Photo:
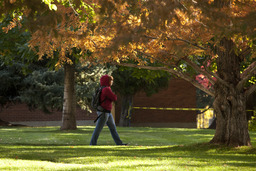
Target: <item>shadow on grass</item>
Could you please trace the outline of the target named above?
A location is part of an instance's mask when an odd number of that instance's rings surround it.
[[[8,128],[0,129],[0,134],[3,138],[0,138],[0,144],[27,145],[54,145],[58,146],[65,145],[88,145],[94,129],[93,125],[90,127],[80,127],[76,130],[61,131],[59,128],[54,127],[24,128],[17,129],[13,128]],[[213,130],[206,130],[169,128],[136,128],[138,127],[122,128],[118,127],[118,132],[123,142],[128,143],[135,146],[146,145],[158,146],[169,145],[194,144],[197,143],[210,141],[213,135]],[[107,127],[105,127],[99,137],[98,144],[103,145],[114,145],[114,142],[109,131]]]
[[[90,164],[114,162],[123,162],[127,160],[144,160],[148,159],[153,160],[183,160],[189,162],[181,163],[179,164],[194,167],[199,166],[191,161],[195,161],[199,162],[201,167],[212,162],[221,163],[227,165],[237,167],[241,166],[246,167],[256,167],[256,149],[251,147],[234,148],[207,144],[198,144],[181,146],[140,146],[142,147],[134,146],[60,146],[52,145],[42,146],[38,145],[34,146],[28,145],[20,145],[16,146],[10,145],[0,146],[1,158],[29,160],[57,162],[74,163],[90,163]]]
[[[234,148],[207,144],[214,134],[214,130],[207,130],[167,128],[118,128],[119,133],[124,142],[129,142],[132,146],[88,146],[94,127],[80,127],[76,130],[66,131],[62,131],[55,127],[43,128],[6,128],[0,129],[0,158],[14,160],[43,161],[55,163],[59,163],[83,165],[88,170],[93,169],[97,170],[99,164],[107,165],[112,162],[111,168],[114,169],[122,168],[126,169],[140,167],[160,167],[163,165],[172,165],[186,167],[203,167],[207,168],[218,165],[234,167],[256,168],[256,149],[251,147],[246,147]],[[113,144],[113,140],[108,129],[104,128],[99,139],[99,144]],[[256,135],[254,131],[251,135],[254,144]],[[127,160],[131,162],[126,164]],[[166,169],[173,170],[177,168]]]

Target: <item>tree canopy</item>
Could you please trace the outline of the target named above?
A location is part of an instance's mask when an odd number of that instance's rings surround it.
[[[13,15],[13,21],[3,30],[8,31],[17,26],[21,27],[20,19],[25,21],[22,27],[31,31],[32,38],[29,42],[30,48],[35,50],[40,57],[45,56],[52,57],[54,53],[58,53],[58,66],[64,63],[73,63],[69,56],[74,56],[83,61],[94,63],[102,63],[111,62],[121,65],[167,71],[190,82],[198,88],[215,97],[214,108],[217,118],[216,134],[211,142],[224,143],[230,145],[250,145],[250,141],[245,109],[245,102],[247,97],[256,90],[256,84],[248,82],[256,73],[256,21],[256,0],[207,0],[203,1],[189,0],[97,0],[90,1],[84,0],[59,0],[55,1],[49,0],[36,0],[32,2],[28,0],[1,0],[0,13],[2,17],[7,13]],[[209,82],[211,86],[206,87],[194,79],[197,74],[202,74]],[[152,63],[157,63],[162,65],[157,67],[147,66]],[[128,59],[138,62],[135,64],[126,63]],[[81,53],[72,54],[74,49]],[[93,54],[87,56],[88,51]]]
[[[234,44],[233,48],[234,52],[244,64],[251,64],[246,68],[241,68],[241,79],[237,86],[242,89],[244,85],[255,73],[255,68],[256,64],[255,59],[256,55],[255,50],[256,28],[256,23],[254,19],[256,16],[256,1],[238,1],[212,0],[200,2],[194,1],[155,1],[151,0],[147,1],[138,1],[138,4],[133,1],[103,1],[109,5],[102,5],[103,10],[108,11],[106,15],[108,19],[104,22],[110,22],[114,17],[115,21],[112,25],[109,32],[114,34],[112,41],[111,48],[115,50],[111,51],[111,56],[116,56],[120,59],[124,60],[128,58],[132,58],[138,61],[140,66],[148,63],[144,60],[146,58],[163,64],[163,66],[158,68],[138,66],[144,68],[159,69],[166,70],[189,81],[197,87],[214,96],[214,87],[207,89],[196,81],[193,74],[184,73],[183,65],[180,63],[185,63],[187,68],[193,68],[194,73],[203,74],[213,86],[217,79],[225,84],[230,84],[226,82],[217,74],[216,61],[219,55],[217,51],[224,51],[225,49],[221,42],[224,38],[231,39]],[[256,89],[255,84],[250,86],[247,91],[248,95]],[[138,53],[143,55],[145,58],[138,58]],[[114,9],[107,10],[110,5]],[[130,63],[125,66],[132,66]]]
[[[202,73],[214,86],[215,78],[223,82],[216,73],[216,61],[218,57],[217,50],[221,50],[220,41],[224,37],[232,39],[235,45],[234,48],[235,53],[246,63],[250,59],[252,64],[243,70],[242,78],[239,87],[242,88],[245,82],[252,77],[255,72],[255,32],[255,1],[248,1],[212,0],[200,2],[194,1],[178,1],[174,0],[168,1],[125,1],[127,0],[117,1],[106,0],[102,1],[69,1],[65,0],[53,1],[45,1],[37,0],[32,3],[28,0],[21,1],[17,0],[5,1],[2,4],[0,9],[1,14],[12,12],[14,17],[12,22],[4,29],[7,31],[18,25],[21,26],[20,19],[27,21],[21,25],[32,31],[32,37],[28,45],[33,49],[37,49],[39,57],[46,55],[51,58],[54,52],[58,50],[59,56],[59,62],[57,66],[64,62],[73,62],[67,58],[66,53],[72,53],[72,48],[77,48],[81,50],[79,54],[81,60],[89,60],[93,62],[106,62],[113,61],[118,62],[128,59],[135,59],[141,65],[147,64],[145,57],[152,62],[158,62],[164,64],[160,69],[166,70],[191,82],[197,87],[212,95],[214,94],[214,89],[206,89],[196,81],[191,75],[184,73],[181,67],[181,62],[186,63],[186,68],[191,67],[197,73]],[[94,52],[93,56],[86,56],[87,51]],[[256,89],[253,85],[252,89],[248,89],[249,94]],[[141,54],[145,58],[138,58]]]

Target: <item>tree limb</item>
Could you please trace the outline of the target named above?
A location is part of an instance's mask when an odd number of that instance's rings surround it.
[[[194,79],[192,78],[188,75],[184,73],[181,73],[182,75],[181,79],[182,78],[187,81],[191,83],[193,85],[199,89],[200,89],[206,93],[214,97],[214,91],[212,89],[208,89],[206,88],[201,84]]]
[[[195,43],[190,42],[190,41],[178,38],[175,38],[173,39],[169,37],[167,37],[168,40],[177,41],[182,41],[189,44],[194,46],[203,50],[207,50],[207,48],[201,46]]]
[[[207,77],[211,84],[214,85],[216,81],[212,78],[214,77],[220,82],[224,85],[228,87],[230,86],[227,82],[222,79],[215,73],[208,71],[206,67],[206,70],[203,70],[195,64],[189,59],[187,58],[183,58],[184,62],[185,61],[192,67],[197,71]]]
[[[148,66],[133,64],[129,63],[113,63],[116,65],[131,67],[135,68],[139,68],[153,70],[161,70],[166,71],[170,73],[178,76],[179,77],[183,76],[178,72],[173,69],[164,67],[160,67]]]
[[[256,61],[255,61],[249,65],[243,72],[240,76],[242,78],[244,78],[248,73],[252,73],[253,71],[254,70],[255,70],[256,65]]]
[[[182,59],[186,62],[199,73],[201,73],[205,76],[207,77],[210,82],[210,83],[214,85],[215,83],[215,81],[213,79],[211,74],[206,71],[201,69],[199,66],[194,63],[189,59],[186,57]]]
[[[143,52],[139,50],[136,50],[136,52],[138,52],[156,61],[164,65],[168,65],[168,64],[165,63],[167,62],[164,62],[161,60],[154,57],[147,53]],[[170,55],[177,59],[182,59],[177,57],[178,56],[172,55]],[[176,65],[172,65],[171,67],[178,67]],[[169,65],[170,66],[170,63]]]
[[[134,64],[124,63],[120,63],[122,64],[116,64],[119,65],[126,66],[130,67],[141,68],[152,70],[162,70],[166,71],[183,79],[189,82],[195,86],[208,94],[212,96],[214,96],[214,92],[213,91],[206,88],[199,83],[194,79],[193,79],[188,75],[179,70],[179,67],[175,65],[170,66],[168,67],[176,67],[176,69],[175,70],[170,68],[164,67],[163,67],[143,66]],[[186,62],[199,73],[202,73],[206,75],[212,85],[216,84],[215,83],[215,80],[213,80],[211,74],[201,70],[200,68],[189,59],[187,57],[181,58],[178,57],[174,55],[172,56],[177,59],[183,60]],[[140,51],[136,51],[148,57],[153,59],[166,66],[168,66],[166,63],[167,62],[163,62],[159,59],[157,59],[153,57],[149,54]]]
[[[171,55],[175,58],[180,60],[184,60],[189,65],[193,68],[199,73],[201,73],[205,75],[213,86],[215,84],[215,80],[212,77],[212,76],[214,73],[202,70],[202,69],[195,64],[189,59],[187,57],[181,58],[178,57],[174,55]],[[155,58],[150,55],[140,51],[136,51],[141,53],[142,53],[142,54],[147,56],[163,64],[164,65],[166,65],[166,63],[161,61],[161,60]],[[227,83],[224,85],[228,85]],[[179,66],[174,66],[177,67]],[[218,79],[220,79],[219,77]]]
[[[245,91],[245,97],[248,98],[250,94],[251,94],[256,91],[256,84],[252,85],[249,89]]]
[[[187,75],[183,73],[181,73],[173,69],[164,67],[160,67],[146,66],[134,64],[126,63],[114,63],[117,65],[131,67],[136,68],[140,68],[152,70],[161,70],[166,71],[183,79],[189,82],[195,86],[196,87],[200,89],[208,94],[212,96],[214,96],[214,92],[212,90],[204,88],[202,85]]]
[[[74,12],[76,16],[80,16],[79,15],[75,9],[74,9],[73,5],[70,0],[69,1],[70,6]]]
[[[174,39],[167,36],[167,38],[166,36],[167,40],[176,41],[182,41],[186,43],[194,46],[203,50],[207,50],[207,48],[201,46],[195,43],[190,42],[190,41],[178,38],[174,38]],[[157,39],[157,37],[155,37],[144,35],[144,37],[152,39]]]
[[[195,64],[189,59],[186,57],[180,58],[174,55],[171,55],[175,58],[180,60],[184,60],[189,65],[193,68],[199,73],[201,73],[205,75],[213,86],[215,84],[215,80],[213,79],[212,75],[222,83],[226,85],[227,86],[229,86],[229,84],[225,82],[225,81],[220,78],[215,74],[206,70],[206,71],[203,70]],[[185,77],[184,73],[180,72],[175,72],[181,74],[183,74],[183,76],[180,75],[178,76],[190,82],[196,87],[202,90],[212,96],[213,96],[213,92],[209,92],[209,90],[204,88],[203,86],[196,85],[194,84],[192,79],[185,79]],[[166,63],[161,61],[161,60],[155,58],[150,55],[140,51],[136,51],[151,58],[155,60],[164,65],[166,65]],[[174,65],[176,66],[170,66],[173,67],[177,67],[178,69],[178,66]],[[175,75],[178,75],[174,73],[172,73]],[[194,82],[198,83],[197,81]],[[169,72],[168,70],[167,72]]]
[[[254,62],[248,66],[246,70],[244,70],[244,72],[240,75],[241,79],[242,80],[238,83],[237,88],[238,90],[242,90],[243,89],[243,85],[254,75],[256,75],[256,61]]]
[[[244,58],[252,52],[252,49],[249,47],[247,48],[240,53],[239,56],[242,60]]]
[[[217,74],[213,73],[213,76],[221,83],[227,87],[230,87],[230,85],[224,80],[220,78]]]

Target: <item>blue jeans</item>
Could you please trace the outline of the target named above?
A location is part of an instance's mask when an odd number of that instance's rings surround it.
[[[97,142],[99,135],[103,128],[106,123],[108,127],[114,140],[117,145],[121,145],[123,144],[117,132],[115,123],[113,117],[111,113],[107,113],[99,112],[98,110],[97,114],[98,116],[101,115],[97,121],[95,130],[94,131],[91,140],[90,145],[97,145]]]

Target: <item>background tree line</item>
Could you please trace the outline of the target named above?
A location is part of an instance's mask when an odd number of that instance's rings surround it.
[[[48,114],[49,114],[54,110],[62,110],[63,106],[64,76],[64,72],[63,68],[57,69],[53,67],[56,63],[56,58],[50,59],[45,57],[37,61],[38,57],[34,52],[30,50],[27,43],[31,36],[29,32],[25,32],[18,28],[14,28],[6,34],[2,30],[0,34],[1,38],[0,45],[1,45],[0,72],[0,77],[1,81],[0,90],[0,96],[1,110],[10,105],[13,105],[20,102],[28,105],[29,109],[39,109]],[[143,90],[149,95],[157,92],[159,88],[167,86],[170,77],[167,72],[159,71],[153,71],[142,69],[137,69],[125,67],[115,67],[99,65],[83,64],[76,62],[75,69],[75,82],[76,104],[78,105],[84,110],[91,112],[90,103],[92,95],[95,91],[95,87],[99,86],[99,80],[102,75],[112,73],[115,79],[113,90],[121,95],[122,111],[120,122],[120,126],[128,126],[130,118],[128,110],[132,108],[132,100],[134,95],[138,92]],[[10,20],[8,17],[0,24],[1,28],[7,25]]]

